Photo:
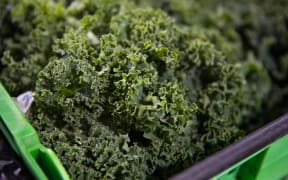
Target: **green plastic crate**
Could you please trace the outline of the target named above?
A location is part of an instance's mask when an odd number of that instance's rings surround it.
[[[68,180],[69,176],[54,152],[50,149],[46,148],[40,143],[39,138],[35,130],[26,119],[24,115],[20,110],[17,105],[14,101],[9,95],[4,88],[0,82],[0,129],[3,133],[6,138],[13,149],[23,160],[26,166],[30,171],[33,177],[38,180],[52,179],[59,180]]]
[[[281,180],[288,179],[288,134],[268,146],[257,152],[228,169],[216,176],[211,179],[216,180],[229,180],[242,179],[269,180],[276,179]]]
[[[211,156],[173,177],[170,179],[177,180],[197,179],[228,180],[288,180],[288,113],[260,129],[252,133],[241,140],[231,145],[217,153]]]

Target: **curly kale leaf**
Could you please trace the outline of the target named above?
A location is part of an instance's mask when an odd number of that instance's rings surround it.
[[[287,69],[285,68],[288,44],[286,40],[288,35],[287,20],[287,10],[288,6],[287,1],[278,1],[268,0],[262,1],[254,0],[250,1],[244,0],[226,2],[221,0],[205,0],[201,1],[189,0],[179,0],[145,1],[137,0],[136,2],[141,5],[157,7],[162,9],[172,16],[181,27],[189,26],[193,28],[192,34],[200,35],[202,39],[205,38],[212,42],[218,50],[224,51],[229,59],[238,61],[239,59],[246,64],[251,64],[251,58],[253,59],[252,68],[256,63],[259,69],[257,72],[259,79],[255,78],[250,83],[254,83],[252,91],[257,92],[256,87],[262,89],[267,89],[267,70],[272,85],[270,89],[272,89],[262,102],[257,101],[257,103],[262,103],[263,112],[271,112],[272,117],[266,113],[262,117],[270,117],[265,120],[259,118],[260,114],[251,117],[253,122],[260,120],[258,124],[263,124],[269,119],[273,119],[287,111],[287,105],[285,105],[287,100]],[[282,107],[281,113],[277,109],[271,107]],[[274,99],[274,101],[269,100]]]
[[[4,67],[2,71],[0,79],[11,94],[16,95],[26,90],[35,88],[35,82],[37,79],[37,75],[41,69],[43,69],[53,55],[54,56],[52,49],[55,40],[62,37],[64,33],[70,29],[78,28],[80,24],[80,20],[83,16],[87,16],[90,14],[97,16],[99,25],[98,31],[107,32],[107,22],[109,25],[109,19],[115,14],[117,14],[125,3],[99,0],[100,1],[82,1],[78,3],[75,1],[71,2],[48,0],[50,1],[42,0],[25,0],[21,1],[11,2],[7,6],[3,6],[3,9],[9,5],[13,7],[9,9],[8,16],[5,16],[5,25],[8,28],[1,29],[0,52],[3,50],[10,55],[8,59],[6,55],[3,60],[1,60],[0,65]],[[9,29],[9,34],[7,34],[7,29]],[[88,9],[92,7],[92,11]],[[33,67],[29,65],[33,63]],[[101,16],[102,21],[99,20]]]

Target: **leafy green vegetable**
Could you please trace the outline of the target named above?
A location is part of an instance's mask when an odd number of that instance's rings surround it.
[[[208,38],[215,46],[223,51],[232,59],[244,61],[252,59],[265,68],[268,73],[272,83],[269,94],[262,102],[262,110],[259,115],[257,112],[252,118],[254,123],[260,125],[253,126],[250,122],[251,117],[244,123],[243,128],[252,130],[263,125],[263,123],[275,118],[283,113],[287,112],[287,71],[285,64],[287,64],[286,58],[288,50],[287,40],[288,30],[287,21],[288,17],[287,13],[288,5],[287,1],[283,0],[276,1],[270,0],[258,1],[260,0],[247,0],[231,1],[227,2],[222,0],[204,0],[200,1],[192,0],[163,0],[157,1],[143,0],[135,0],[140,6],[152,6],[162,9],[175,18],[179,25],[192,27],[199,30],[195,33],[203,38]],[[261,77],[257,84],[261,84]]]
[[[1,13],[0,50],[1,56],[0,79],[12,94],[32,89],[36,92],[35,103],[29,115],[31,122],[38,131],[43,143],[56,151],[73,179],[137,179],[164,178],[186,167],[242,137],[250,128],[242,128],[243,124],[252,122],[256,113],[261,113],[268,96],[272,96],[276,86],[280,92],[285,92],[278,82],[284,82],[288,72],[286,57],[283,53],[277,57],[272,53],[271,63],[277,64],[276,59],[281,58],[281,78],[274,80],[278,71],[268,68],[262,53],[267,53],[272,44],[282,39],[270,40],[278,31],[286,35],[283,27],[267,32],[264,36],[259,32],[262,26],[261,15],[272,14],[271,23],[282,23],[286,17],[278,15],[276,11],[265,10],[266,3],[258,9],[256,1],[245,4],[238,2],[223,4],[220,0],[216,2],[209,0],[201,1],[146,1],[144,2],[164,10],[143,7],[143,2],[137,0],[136,5],[129,1],[97,0],[58,1],[30,0],[18,1],[6,0],[0,3],[0,9],[10,9]],[[255,40],[261,37],[261,43]],[[217,5],[216,11],[211,10]]]

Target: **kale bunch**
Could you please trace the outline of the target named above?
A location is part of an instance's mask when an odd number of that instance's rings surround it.
[[[138,179],[166,177],[186,167],[242,137],[246,131],[241,125],[252,118],[257,112],[261,112],[263,103],[275,85],[270,71],[255,48],[269,46],[256,45],[251,48],[250,41],[243,41],[250,32],[239,28],[246,26],[254,30],[260,27],[260,18],[252,18],[251,14],[256,15],[261,11],[252,3],[248,4],[250,9],[240,3],[230,3],[217,8],[217,12],[211,10],[216,3],[210,0],[198,1],[144,1],[164,10],[143,7],[128,1],[98,0],[57,1],[51,0],[24,1],[6,0],[0,3],[0,8],[8,10],[1,12],[0,27],[0,79],[12,95],[27,90],[34,90],[36,94],[34,104],[28,117],[40,135],[41,141],[56,152],[73,179]],[[235,11],[228,9],[235,6]]]
[[[264,67],[268,73],[271,80],[271,89],[268,96],[262,103],[262,110],[260,114],[255,113],[252,124],[250,118],[244,123],[242,128],[252,130],[263,125],[264,123],[276,118],[287,111],[288,103],[288,85],[287,87],[288,73],[287,65],[288,63],[287,55],[288,49],[287,39],[288,31],[288,17],[287,13],[288,5],[287,1],[283,0],[276,1],[270,0],[252,0],[227,1],[219,0],[204,0],[200,1],[194,0],[162,0],[158,1],[144,0],[134,0],[139,6],[152,6],[156,8],[160,8],[165,11],[171,16],[176,19],[177,24],[183,26],[190,26],[202,30],[197,32],[204,35],[202,36],[208,38],[216,47],[221,49],[232,58],[240,59],[246,61],[252,58]],[[223,42],[229,42],[229,46]]]
[[[53,48],[56,54],[61,53],[61,58],[52,59],[48,64],[39,74],[36,83],[36,102],[38,121],[36,127],[41,127],[46,139],[52,128],[64,132],[64,138],[71,139],[64,149],[71,149],[72,153],[63,149],[63,145],[58,144],[58,140],[50,142],[56,153],[60,148],[64,164],[72,158],[81,156],[84,160],[76,161],[80,164],[67,164],[69,173],[77,178],[81,177],[108,178],[142,178],[154,172],[156,168],[170,165],[187,158],[197,148],[191,144],[197,133],[196,124],[196,115],[197,105],[193,102],[186,101],[184,91],[173,74],[178,64],[178,50],[174,50],[178,39],[179,31],[170,18],[161,11],[136,9],[136,10],[124,12],[112,18],[109,29],[110,33],[101,36],[100,41],[94,41],[97,37],[94,25],[93,16],[85,17],[82,21],[83,25],[77,30],[72,30],[64,34],[62,39],[57,40]],[[50,127],[44,128],[47,121],[54,123]],[[76,139],[82,145],[74,148]],[[79,173],[79,168],[87,166],[83,171]],[[50,119],[43,122],[43,117]],[[93,161],[87,165],[87,161]],[[113,149],[119,148],[118,152]]]
[[[159,169],[177,165],[184,161],[190,164],[199,158],[221,148],[239,138],[241,130],[237,127],[243,117],[248,116],[260,107],[259,103],[269,89],[269,79],[262,66],[253,61],[243,64],[232,59],[230,60],[207,39],[195,36],[196,32],[190,33],[192,29],[182,29],[176,25],[174,21],[161,10],[145,9],[125,10],[112,17],[106,34],[98,35],[94,22],[95,16],[86,16],[81,21],[82,25],[77,30],[71,30],[64,34],[62,39],[57,40],[53,46],[55,55],[39,74],[36,83],[36,117],[32,118],[36,121],[36,127],[41,126],[44,140],[57,152],[71,174],[77,178],[81,177],[90,178],[144,178]],[[258,77],[263,78],[260,85],[263,91],[257,92],[252,90],[257,86]],[[58,137],[59,131],[64,133],[60,144]],[[248,77],[250,73],[257,77],[252,82]],[[64,148],[72,150],[64,150],[62,141],[67,142]],[[53,123],[48,127],[44,127],[47,122]],[[77,162],[77,164],[69,164],[68,161]],[[119,150],[113,151],[116,146]]]

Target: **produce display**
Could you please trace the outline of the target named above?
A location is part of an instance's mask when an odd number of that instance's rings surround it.
[[[227,2],[223,0],[164,0],[158,1],[144,0],[0,0],[0,80],[12,96],[30,90],[35,91],[35,101],[28,114],[28,118],[40,135],[41,142],[55,151],[66,168],[72,179],[164,179],[179,172],[187,167],[243,137],[251,131],[287,111],[288,103],[288,0],[240,0]]]

